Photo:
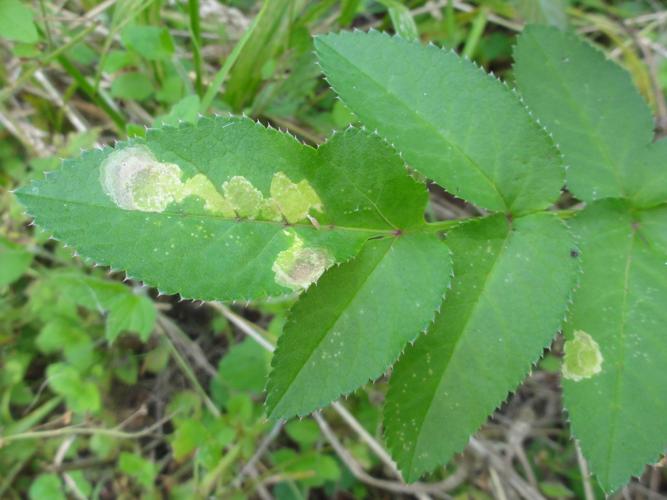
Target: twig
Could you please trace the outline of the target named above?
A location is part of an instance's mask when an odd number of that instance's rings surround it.
[[[581,472],[583,486],[585,498],[587,500],[595,500],[595,494],[591,482],[590,477],[590,473],[587,462],[582,453],[578,442],[575,442],[576,448],[576,452],[578,465]]]
[[[33,439],[44,439],[75,435],[104,435],[120,439],[136,439],[151,434],[172,418],[175,414],[171,414],[161,419],[140,431],[132,432],[126,432],[113,429],[85,427],[68,427],[46,431],[41,431],[27,432],[0,437],[0,448],[7,443],[20,440]]]
[[[267,451],[269,447],[278,436],[284,425],[284,421],[278,421],[271,430],[264,438],[251,458],[247,461],[231,484],[235,488],[240,487],[243,481],[244,476],[250,473],[252,468]]]
[[[441,482],[429,484],[425,483],[406,484],[401,482],[383,480],[375,478],[366,473],[360,465],[338,439],[326,421],[319,412],[312,413],[312,415],[327,440],[341,459],[356,478],[364,483],[392,492],[415,495],[419,498],[424,498],[424,495],[431,495],[441,498],[450,498],[445,492],[450,491],[460,485],[465,478],[466,474],[466,470],[462,467],[458,471]]]

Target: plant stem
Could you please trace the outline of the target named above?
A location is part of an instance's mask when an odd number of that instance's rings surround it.
[[[474,20],[462,52],[463,56],[472,59],[476,51],[478,44],[487,22],[487,15],[485,9],[481,8]]]

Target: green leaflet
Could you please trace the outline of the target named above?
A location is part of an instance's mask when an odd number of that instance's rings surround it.
[[[448,234],[447,242],[453,254],[454,272],[452,287],[432,328],[409,348],[395,366],[385,407],[385,425],[387,442],[406,479],[410,481],[446,462],[456,453],[463,449],[469,438],[484,422],[488,416],[525,377],[561,325],[578,266],[572,239],[558,218],[550,214],[536,214],[515,219],[511,225],[503,215],[469,221]]]
[[[399,237],[368,241],[357,258],[327,272],[316,286],[308,290],[293,308],[273,359],[273,369],[268,386],[267,407],[273,418],[308,414],[382,374],[396,359],[406,344],[427,328],[440,304],[450,279],[451,263],[447,247],[432,234],[407,234]]]
[[[621,201],[609,200],[594,203],[572,219],[572,229],[581,242],[583,273],[566,326],[566,350],[575,332],[586,332],[599,346],[602,358],[600,371],[578,379],[564,371],[563,383],[564,401],[570,417],[573,434],[579,440],[582,450],[599,482],[606,492],[615,491],[625,483],[631,475],[640,476],[646,463],[655,462],[667,446],[667,403],[664,384],[667,361],[667,346],[665,339],[667,292],[667,206],[636,213]]]
[[[518,86],[526,102],[553,135],[569,166],[567,173],[567,185],[576,197],[588,201],[609,197],[635,197],[639,204],[654,204],[667,194],[667,182],[663,181],[658,199],[650,192],[636,194],[645,184],[647,190],[654,191],[655,173],[660,169],[665,180],[664,163],[638,162],[638,156],[653,140],[653,120],[649,108],[635,88],[628,73],[616,64],[606,59],[605,55],[574,35],[543,26],[528,26],[519,38],[515,51],[515,72]]]
[[[56,295],[61,295],[71,302],[88,309],[106,313],[105,337],[110,342],[114,342],[122,332],[127,331],[136,333],[142,341],[147,342],[153,330],[156,318],[156,311],[154,303],[147,296],[134,293],[131,289],[121,283],[68,271],[50,273],[41,286],[57,291]]]
[[[451,193],[489,210],[518,213],[547,207],[557,198],[564,180],[564,172],[557,152],[550,139],[532,119],[515,95],[504,85],[455,53],[374,32],[368,33],[355,32],[317,36],[315,43],[320,62],[331,85],[353,112],[371,129],[375,129],[397,147],[410,165],[445,188]]]
[[[148,131],[146,141],[135,140],[119,143],[116,148],[89,152],[74,160],[65,161],[63,167],[45,179],[18,190],[17,195],[37,223],[93,261],[119,269],[168,293],[179,293],[187,298],[229,300],[258,298],[306,288],[334,263],[352,258],[367,238],[422,224],[426,190],[409,176],[401,161],[381,139],[353,129],[336,135],[317,150],[303,145],[290,136],[241,118],[204,118],[194,125]]]

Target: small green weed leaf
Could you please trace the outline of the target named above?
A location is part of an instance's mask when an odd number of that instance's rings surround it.
[[[129,49],[134,51],[143,57],[149,60],[169,60],[174,52],[174,45],[168,30],[157,26],[132,25],[125,28],[121,34],[121,40],[124,46]]]
[[[281,418],[307,414],[379,376],[394,362],[406,344],[414,339],[427,328],[440,304],[450,279],[451,266],[448,248],[434,236],[421,234],[369,241],[357,258],[327,272],[318,285],[305,293],[291,311],[273,359],[273,368],[267,390],[267,406],[270,417]]]
[[[19,278],[29,268],[32,261],[32,254],[26,250],[24,246],[12,242],[4,237],[0,236],[0,287],[10,284]]]
[[[308,487],[318,487],[323,485],[328,481],[334,481],[339,479],[341,475],[341,470],[337,461],[330,456],[313,451],[302,453],[298,453],[292,449],[282,448],[271,454],[272,461],[276,464],[279,469],[286,473],[296,474],[306,477],[299,481]]]
[[[572,229],[581,242],[583,273],[566,326],[565,358],[563,368],[564,402],[570,418],[572,431],[600,484],[607,493],[617,490],[633,475],[640,476],[645,464],[655,462],[667,445],[667,403],[665,399],[664,370],[667,363],[667,349],[664,326],[667,322],[667,207],[637,212],[632,210],[622,201],[606,200],[592,204],[574,218],[571,223]],[[583,334],[596,344],[592,347],[581,346],[577,349],[586,351],[573,370],[568,344],[574,347]]]
[[[10,40],[29,44],[37,42],[40,39],[33,20],[33,13],[28,4],[19,0],[0,0],[0,37]]]
[[[115,78],[111,87],[111,95],[116,98],[141,101],[147,99],[153,94],[154,86],[149,77],[143,73],[135,72],[126,72]]]
[[[242,341],[242,342],[231,347],[221,360],[218,367],[218,378],[221,383],[226,386],[241,391],[247,391],[256,393],[260,393],[264,388],[266,384],[266,379],[269,373],[271,354],[258,344],[249,338]]]
[[[550,139],[531,118],[517,97],[503,84],[452,52],[375,32],[365,33],[355,32],[319,36],[315,43],[320,62],[331,85],[347,105],[369,129],[375,129],[397,148],[411,166],[455,195],[490,210],[508,212],[520,212],[547,207],[558,197],[564,181],[564,172],[557,152]]]
[[[158,473],[157,465],[151,461],[136,454],[126,452],[122,452],[119,458],[118,467],[120,471],[135,479],[142,486],[146,489],[152,489]]]
[[[185,458],[197,448],[205,443],[211,438],[208,430],[200,420],[188,419],[178,424],[174,433],[171,443],[174,457],[178,462]]]
[[[152,333],[156,318],[156,311],[154,303],[147,296],[137,294],[130,288],[120,283],[70,271],[51,272],[44,285],[56,289],[71,301],[90,310],[103,312],[107,312],[106,325],[106,337],[109,342],[114,342],[120,334],[126,331],[136,333],[142,341],[146,342]]]
[[[553,135],[568,165],[567,185],[575,196],[586,201],[610,197],[623,197],[628,195],[629,184],[655,182],[650,169],[643,169],[637,161],[637,149],[647,147],[653,139],[653,119],[649,108],[634,86],[629,74],[616,64],[607,60],[604,54],[573,34],[544,26],[528,26],[519,39],[515,52],[515,72],[518,86],[527,104]],[[655,173],[658,165],[651,165]]]
[[[47,376],[49,385],[55,393],[65,397],[68,408],[76,413],[97,412],[101,407],[101,400],[97,385],[94,383],[83,380],[79,372],[73,367],[63,363],[53,363],[47,369]]]
[[[29,491],[29,496],[30,500],[42,500],[46,499],[53,500],[66,500],[66,497],[63,491],[63,486],[57,474],[40,474],[31,485]]]
[[[335,135],[319,149],[308,148],[288,135],[264,127],[247,119],[215,118],[201,120],[195,125],[149,131],[146,138],[119,143],[116,148],[86,152],[78,159],[66,161],[60,170],[17,191],[17,196],[35,218],[36,222],[79,251],[82,256],[121,270],[168,293],[179,293],[188,298],[228,300],[275,296],[306,288],[334,263],[350,259],[370,236],[393,234],[399,229],[422,225],[427,191],[409,176],[400,159],[380,138],[354,129]]]
[[[385,425],[387,442],[406,479],[411,480],[447,461],[464,447],[469,438],[529,372],[560,327],[575,280],[578,259],[572,257],[573,241],[562,222],[551,214],[537,214],[518,218],[510,224],[504,216],[498,215],[465,223],[448,234],[447,242],[453,253],[454,277],[441,311],[432,328],[409,348],[394,368],[385,408]]]
[[[314,420],[310,419],[305,419],[301,420],[292,420],[285,425],[285,431],[290,438],[295,441],[304,449],[311,447],[321,438],[320,429]]]

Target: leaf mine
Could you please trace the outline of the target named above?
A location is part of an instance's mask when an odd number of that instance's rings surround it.
[[[204,201],[204,210],[229,218],[256,219],[294,223],[307,220],[311,210],[323,211],[322,202],[310,183],[305,180],[295,183],[283,172],[276,172],[273,176],[270,188],[271,197],[265,199],[262,193],[245,176],[233,176],[221,185],[222,194],[204,174],[197,174],[183,182],[181,169],[178,165],[158,161],[150,149],[139,144],[114,151],[101,164],[101,182],[105,192],[121,209],[149,212],[162,212],[172,203],[180,203],[192,195]]]
[[[574,332],[574,338],[565,342],[564,347],[564,361],[562,367],[562,373],[565,378],[576,382],[593,377],[602,371],[603,358],[598,344],[589,334],[582,330],[578,330]]]
[[[305,247],[302,239],[295,234],[292,246],[278,254],[272,268],[275,274],[276,283],[296,291],[305,290],[313,283],[317,281],[327,268],[334,264],[334,259],[326,249],[320,248]]]

